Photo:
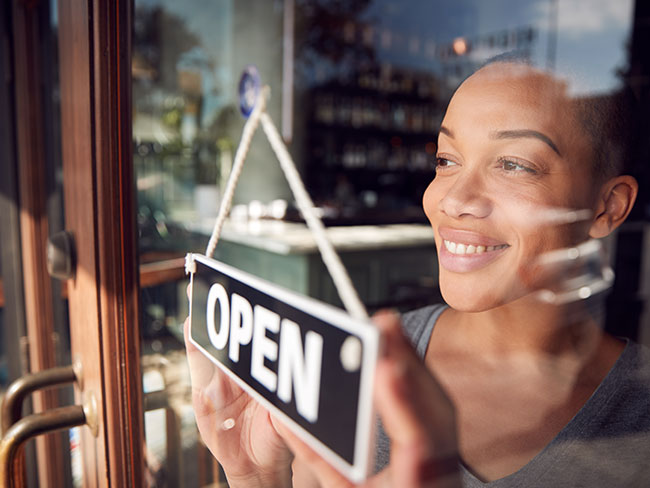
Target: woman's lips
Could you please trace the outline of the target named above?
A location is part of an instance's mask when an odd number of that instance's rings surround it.
[[[503,254],[510,246],[502,241],[470,231],[448,228],[439,228],[438,232],[441,238],[442,242],[438,250],[440,265],[448,271],[463,273],[473,271],[482,268]]]

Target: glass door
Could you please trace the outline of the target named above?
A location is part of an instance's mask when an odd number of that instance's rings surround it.
[[[73,394],[70,387],[62,398],[36,393],[34,412],[74,404],[94,407],[93,427],[80,427],[51,438],[37,437],[38,455],[30,454],[31,442],[27,446],[27,486],[206,486],[219,477],[217,466],[196,435],[181,339],[169,332],[180,328],[161,312],[161,301],[179,303],[181,318],[185,292],[182,249],[138,249],[132,140],[131,82],[131,39],[133,6],[131,2],[54,0],[47,2],[10,2],[2,4],[3,41],[11,54],[3,87],[2,136],[9,165],[2,165],[2,257],[0,377],[0,397],[9,381],[53,367],[73,365],[77,378]],[[46,246],[49,238],[63,230],[71,245],[69,274],[53,281],[47,271]],[[145,408],[148,434],[145,441]]]

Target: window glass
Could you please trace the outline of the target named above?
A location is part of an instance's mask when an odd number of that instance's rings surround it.
[[[186,283],[178,272],[185,252],[205,250],[246,119],[240,114],[238,84],[242,72],[252,64],[270,90],[267,110],[281,134],[368,310],[391,307],[404,311],[445,300],[454,308],[477,289],[451,278],[445,286],[443,245],[450,254],[490,252],[515,245],[487,234],[512,224],[550,226],[543,245],[520,248],[532,260],[554,247],[568,248],[566,259],[551,254],[561,265],[529,270],[517,276],[518,293],[533,285],[551,304],[584,304],[609,333],[644,343],[650,342],[646,313],[644,260],[647,174],[640,162],[647,150],[644,140],[645,74],[644,44],[634,25],[644,13],[634,1],[528,0],[393,1],[389,0],[224,0],[206,1],[136,0],[133,33],[133,134],[141,260],[154,271],[142,290],[144,391],[166,391],[174,408],[147,414],[147,444],[160,479],[182,472],[183,484],[212,479],[209,454],[202,451],[200,474],[190,480],[198,436],[194,426],[182,340],[182,324],[187,314]],[[216,254],[219,259],[299,292],[341,306],[340,301],[312,242],[270,145],[261,130],[254,136]],[[487,63],[486,73],[500,62],[547,75],[554,83],[529,84],[526,100],[547,118],[543,125],[555,131],[565,122],[570,130],[585,129],[564,150],[539,127],[496,125],[486,138],[502,141],[506,159],[475,142],[462,147],[472,130],[487,129],[485,109],[495,78],[479,78],[473,111],[471,101],[463,108],[463,124],[475,121],[478,128],[443,119],[455,90]],[[567,151],[603,167],[616,158],[639,180],[639,195],[629,217],[595,249],[558,244],[586,218],[580,196],[600,182],[589,170],[578,176],[569,168],[576,189],[566,191],[566,178],[543,184],[542,175],[555,174],[556,167],[529,163],[516,143],[525,143],[530,159],[544,152],[567,159]],[[459,230],[474,232],[459,205],[470,205],[472,212],[486,212],[485,199],[446,201],[431,182],[436,174],[440,185],[474,160],[493,158],[501,173],[466,187],[478,195],[509,189],[500,200],[490,193],[489,205],[504,209],[506,221],[484,225],[480,239],[452,232],[446,238],[438,233],[439,211],[461,223]],[[155,262],[176,270],[171,279],[156,278]],[[505,275],[491,275],[482,287],[496,286]],[[504,113],[500,122],[520,123],[516,113]],[[168,445],[179,435],[173,459]],[[478,311],[482,305],[474,303],[467,310]],[[429,220],[438,238],[435,246]],[[517,104],[515,87],[510,102]],[[615,111],[621,124],[609,117]]]

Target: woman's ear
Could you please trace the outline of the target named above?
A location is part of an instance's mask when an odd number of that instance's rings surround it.
[[[590,228],[589,235],[593,238],[601,238],[608,235],[621,224],[625,221],[633,206],[638,192],[638,183],[634,177],[627,175],[623,175],[611,179],[602,186],[596,205],[594,214],[595,218]]]

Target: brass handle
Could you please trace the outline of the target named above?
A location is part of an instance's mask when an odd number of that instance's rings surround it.
[[[17,421],[6,432],[0,444],[0,487],[12,488],[12,475],[14,462],[21,446],[27,441],[39,435],[86,424],[86,415],[82,406],[74,405],[30,415]]]
[[[40,434],[51,432],[84,424],[95,418],[92,409],[92,403],[85,407],[77,406],[64,407],[32,415],[21,419],[23,402],[28,395],[38,390],[74,382],[78,378],[73,367],[67,366],[48,369],[37,373],[26,375],[12,382],[7,391],[0,409],[1,425],[3,436],[0,443],[0,486],[10,488],[14,480],[20,485],[24,475],[24,468],[21,464],[18,454],[23,443]]]
[[[25,398],[33,392],[42,389],[74,382],[76,379],[76,375],[72,366],[61,367],[53,368],[36,373],[26,375],[12,382],[7,391],[2,404],[1,414],[2,420],[2,433],[7,432],[11,426],[19,420],[22,415],[22,406]]]

